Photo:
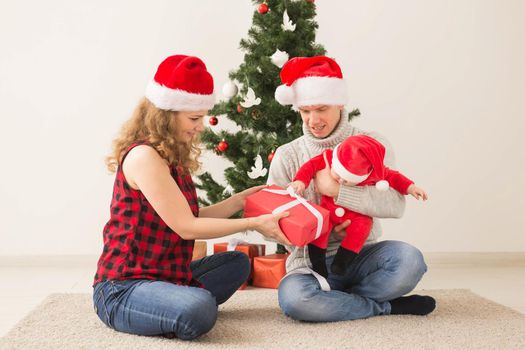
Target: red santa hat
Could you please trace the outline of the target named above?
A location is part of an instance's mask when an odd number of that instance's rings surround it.
[[[275,92],[275,98],[281,105],[291,105],[295,108],[302,106],[316,105],[320,104],[327,105],[345,105],[348,99],[346,83],[343,79],[342,73],[338,64],[331,58],[324,56],[317,56],[313,57],[296,57],[288,61],[282,68],[280,75],[283,85],[278,86]]]
[[[207,70],[203,61],[196,57],[183,55],[174,55],[166,58],[159,66],[153,80],[148,83],[145,95],[147,99],[153,103],[158,109],[177,111],[189,111],[208,110],[215,104],[214,87],[213,78]]]
[[[376,140],[366,135],[355,135],[347,138],[334,149],[332,159],[332,170],[343,179],[357,184],[361,183],[370,177],[378,180],[375,185],[378,190],[386,191],[389,187],[389,183],[384,179],[385,169],[384,163],[385,149],[383,145]]]

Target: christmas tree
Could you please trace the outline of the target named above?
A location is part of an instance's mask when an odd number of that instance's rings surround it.
[[[316,13],[314,0],[265,0],[264,2],[253,0],[255,6],[252,25],[248,32],[248,38],[240,40],[240,47],[245,53],[243,63],[229,74],[230,82],[223,87],[223,94],[229,99],[215,105],[210,112],[212,116],[209,121],[211,127],[203,132],[202,141],[206,148],[231,161],[235,165],[225,170],[225,177],[228,183],[224,186],[216,182],[208,172],[199,176],[200,183],[197,187],[206,192],[206,198],[199,197],[200,204],[209,205],[223,200],[235,192],[239,192],[247,188],[265,183],[268,175],[268,168],[276,148],[302,135],[302,122],[299,114],[288,106],[283,106],[274,100],[274,93],[277,86],[281,84],[279,73],[281,68],[288,59],[299,56],[316,56],[325,54],[325,49],[320,45],[315,43],[315,32],[318,26],[314,19]],[[217,133],[213,128],[225,116],[240,126],[241,130],[234,133],[224,130]],[[359,110],[354,110],[348,117],[359,115]],[[283,247],[279,247],[278,251],[282,252]]]

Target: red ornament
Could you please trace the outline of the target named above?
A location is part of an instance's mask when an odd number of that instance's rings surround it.
[[[243,111],[243,109],[241,105],[239,104],[237,104],[237,111],[238,113],[242,113]]]
[[[213,126],[217,125],[218,123],[218,118],[215,116],[211,116],[209,119],[209,124]]]
[[[316,1],[314,0],[306,0],[306,2],[310,3],[314,3]]]
[[[223,138],[218,144],[216,148],[218,152],[224,152],[228,149],[229,145]]]
[[[269,154],[267,158],[270,163],[273,159],[275,154],[276,153],[272,150],[270,154]]]
[[[261,14],[266,14],[268,11],[268,5],[265,3],[261,3],[258,8],[258,12]]]

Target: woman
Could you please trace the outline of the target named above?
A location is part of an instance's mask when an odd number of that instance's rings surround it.
[[[94,304],[97,315],[108,326],[116,330],[134,334],[175,336],[181,339],[193,339],[209,331],[215,323],[217,315],[217,305],[226,301],[248,277],[250,268],[248,259],[243,253],[227,252],[191,262],[194,240],[215,238],[250,229],[258,231],[268,238],[290,245],[277,224],[279,219],[289,214],[267,215],[246,219],[226,219],[243,208],[245,197],[265,187],[258,186],[234,195],[222,202],[199,210],[197,198],[191,175],[199,166],[197,159],[200,153],[198,147],[199,135],[203,129],[203,118],[214,104],[213,79],[200,58],[182,55],[167,57],[159,66],[156,75],[148,86],[145,96],[114,142],[113,152],[107,159],[108,168],[116,173],[110,219],[104,229],[104,250],[99,260],[94,282]]]

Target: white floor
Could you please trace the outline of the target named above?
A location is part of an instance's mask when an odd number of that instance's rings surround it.
[[[90,293],[97,257],[85,256],[72,256],[68,257],[0,257],[0,279],[2,283],[0,290],[0,337],[4,335],[21,319],[50,293]],[[443,289],[466,288],[482,296],[525,313],[525,253],[433,253],[425,254],[429,270],[416,289]]]

